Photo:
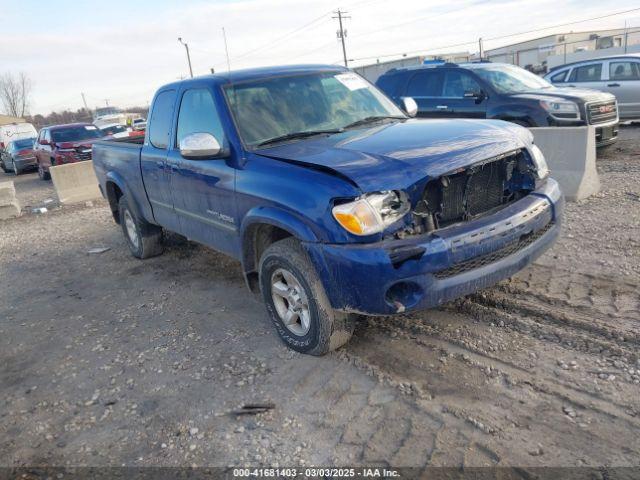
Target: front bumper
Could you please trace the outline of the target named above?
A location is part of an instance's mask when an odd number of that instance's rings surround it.
[[[344,311],[374,315],[384,315],[433,307],[492,285],[511,276],[529,264],[550,247],[559,235],[564,201],[557,182],[549,178],[540,188],[518,201],[493,214],[468,222],[451,226],[432,233],[399,240],[389,240],[371,244],[335,244],[305,243],[304,245],[318,272],[333,308]]]
[[[13,161],[17,168],[22,169],[20,170],[33,167],[37,167],[37,161],[35,157],[17,157],[19,158],[14,158]]]
[[[601,147],[605,146],[610,145],[616,142],[618,138],[619,124],[617,121],[615,124],[604,126],[596,126],[595,132],[596,140],[596,147]]]

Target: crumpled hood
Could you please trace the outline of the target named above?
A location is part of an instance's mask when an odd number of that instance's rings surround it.
[[[529,131],[517,125],[497,120],[421,120],[414,119],[363,129],[356,129],[324,137],[318,137],[256,150],[257,154],[286,161],[334,171],[354,182],[364,192],[368,192],[392,189],[404,189],[427,177],[434,178],[455,170],[531,144],[532,136]]]
[[[517,94],[513,95],[513,97],[522,97],[527,98],[532,96],[541,97],[549,97],[560,98],[580,102],[594,102],[615,100],[615,98],[612,94],[595,90],[587,89],[565,87],[563,88],[555,88],[549,88],[533,90],[525,93]]]

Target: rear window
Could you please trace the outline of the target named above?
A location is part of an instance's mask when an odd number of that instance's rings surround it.
[[[100,138],[101,134],[98,128],[93,125],[86,125],[84,126],[65,127],[52,130],[51,129],[52,141],[56,143],[71,142]]]
[[[165,149],[169,146],[169,139],[173,117],[173,111],[176,94],[175,90],[167,90],[159,93],[154,101],[153,109],[148,127],[149,131],[149,141],[154,147]]]
[[[640,63],[633,62],[627,61],[618,61],[610,63],[610,80],[622,81],[629,80],[640,80]]]
[[[598,64],[593,64],[575,67],[571,73],[570,82],[596,82],[601,80],[602,63],[596,63]]]
[[[107,136],[108,135],[113,135],[117,133],[127,132],[127,127],[120,125],[116,125],[114,126],[107,127],[100,129],[103,135]]]
[[[440,71],[424,71],[416,74],[411,78],[407,86],[406,95],[412,97],[440,97],[442,94],[443,80],[443,76]]]

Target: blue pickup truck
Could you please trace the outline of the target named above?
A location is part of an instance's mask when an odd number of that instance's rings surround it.
[[[491,285],[516,273],[545,251],[559,235],[563,198],[557,183],[550,176],[545,160],[526,129],[506,122],[487,120],[415,120],[416,105],[408,99],[401,109],[359,75],[341,67],[316,65],[263,68],[205,76],[161,86],[153,100],[146,136],[138,141],[129,139],[97,142],[93,147],[94,164],[100,186],[134,256],[144,258],[162,253],[162,229],[176,232],[240,260],[248,287],[263,296],[270,319],[289,348],[319,356],[348,342],[358,315],[387,315],[432,307]]]

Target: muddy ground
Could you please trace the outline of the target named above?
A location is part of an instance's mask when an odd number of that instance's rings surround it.
[[[275,465],[512,466],[625,466],[640,465],[640,127],[623,128],[621,141],[598,159],[603,191],[593,198],[567,206],[566,227],[558,244],[535,264],[511,280],[436,310],[390,318],[371,319],[361,322],[347,347],[321,358],[302,356],[283,347],[265,316],[263,305],[246,291],[238,263],[201,246],[170,235],[165,255],[142,262],[130,256],[119,228],[113,222],[105,202],[61,208],[52,200],[43,215],[30,212],[56,196],[49,185],[31,174],[13,178],[26,212],[21,218],[0,223],[0,465],[181,466]],[[243,403],[274,403],[269,413],[243,416],[233,414]],[[103,254],[88,254],[93,247],[109,247]]]

